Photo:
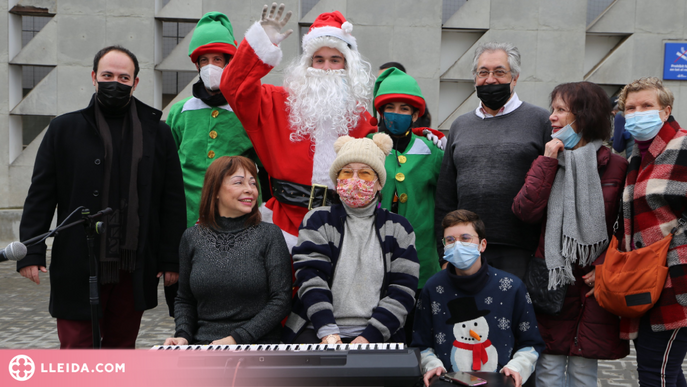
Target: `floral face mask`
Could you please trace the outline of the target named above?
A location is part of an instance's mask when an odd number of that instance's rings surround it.
[[[372,181],[368,181],[356,178],[349,178],[347,179],[337,179],[337,192],[342,202],[352,208],[358,208],[363,207],[371,203],[377,193],[374,188],[377,180]]]

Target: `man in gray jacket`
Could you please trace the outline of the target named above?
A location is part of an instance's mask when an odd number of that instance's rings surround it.
[[[490,265],[522,278],[530,258],[536,247],[539,226],[526,225],[515,217],[511,210],[513,199],[521,188],[533,160],[544,153],[544,144],[552,138],[548,111],[520,100],[514,90],[520,74],[520,54],[517,48],[509,43],[491,43],[480,44],[475,51],[472,72],[475,78],[475,88],[481,103],[476,109],[457,118],[451,126],[436,192],[435,229],[441,231],[441,221],[447,213],[457,209],[464,209],[477,213],[483,220],[488,231],[487,238],[490,248],[483,254]],[[441,235],[437,235],[437,243],[442,257]]]

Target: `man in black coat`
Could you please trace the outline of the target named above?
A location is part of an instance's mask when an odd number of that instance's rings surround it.
[[[49,229],[57,205],[58,224],[80,205],[94,213],[108,206],[115,211],[106,218],[106,231],[96,238],[95,253],[97,257],[100,292],[102,346],[106,348],[134,348],[143,311],[157,306],[157,288],[159,279],[163,274],[166,287],[176,283],[178,276],[178,245],[186,224],[185,202],[180,164],[170,128],[159,120],[162,113],[131,96],[138,83],[139,66],[135,55],[123,47],[111,46],[99,51],[95,56],[92,77],[96,92],[87,108],[59,116],[52,121],[38,150],[31,184],[22,215],[20,231],[22,241],[43,233]],[[80,226],[61,231],[54,239],[50,269],[51,293],[49,311],[56,319],[61,348],[86,348],[92,345],[88,281],[89,267],[85,228]],[[29,248],[27,256],[16,265],[20,274],[39,284],[39,271],[46,272],[46,245],[42,243]],[[78,211],[73,220],[80,218]]]

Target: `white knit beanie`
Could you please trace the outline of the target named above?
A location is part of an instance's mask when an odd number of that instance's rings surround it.
[[[372,139],[366,138],[361,138],[357,139],[349,136],[341,136],[334,144],[334,148],[337,156],[330,168],[329,175],[336,186],[337,182],[337,175],[343,167],[351,163],[363,163],[369,165],[376,173],[379,178],[380,185],[383,187],[386,181],[385,159],[391,150],[393,145],[392,139],[386,133],[376,133]]]

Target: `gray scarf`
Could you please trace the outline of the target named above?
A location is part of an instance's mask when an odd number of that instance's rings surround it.
[[[600,139],[575,150],[566,150],[558,154],[559,165],[549,198],[547,209],[547,221],[545,233],[545,259],[549,273],[549,290],[554,289],[562,285],[574,283],[575,279],[572,270],[572,265],[576,263],[583,267],[588,265],[603,252],[608,243],[605,215],[605,209],[600,179],[598,171],[596,154],[602,143]]]

